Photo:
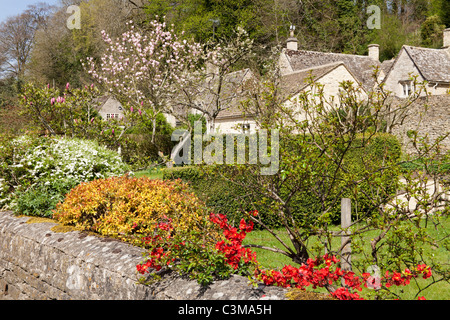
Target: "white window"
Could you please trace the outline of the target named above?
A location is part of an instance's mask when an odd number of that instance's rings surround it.
[[[119,114],[107,114],[106,116],[107,120],[114,119],[119,119]]]
[[[412,85],[411,81],[403,81],[405,82],[401,82],[401,83],[403,90],[403,96],[405,97],[409,97],[412,93]]]

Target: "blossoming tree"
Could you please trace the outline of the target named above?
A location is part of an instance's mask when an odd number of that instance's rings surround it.
[[[245,77],[245,69],[233,73],[235,67],[244,62],[254,57],[254,45],[247,32],[243,28],[238,27],[232,37],[220,39],[216,45],[208,44],[202,61],[206,63],[206,68],[201,69],[195,75],[188,78],[186,85],[179,88],[179,94],[177,97],[177,105],[185,110],[191,110],[200,114],[206,118],[208,122],[208,132],[214,132],[216,119],[221,112],[234,107],[239,106],[240,102],[247,99],[244,93],[247,86],[253,82],[254,78],[251,72],[249,72],[250,77]]]
[[[186,40],[180,40],[176,34],[163,22],[154,21],[149,22],[149,30],[145,32],[136,29],[131,20],[128,24],[129,30],[121,35],[123,37],[113,40],[103,31],[103,39],[108,49],[98,62],[90,57],[84,65],[90,75],[122,103],[126,110],[126,117],[131,121],[142,124],[152,132],[152,143],[155,143],[157,117],[162,113],[171,113],[173,108],[171,104],[171,100],[177,92],[177,88],[183,85],[196,69],[202,53],[201,46],[196,43],[191,43]]]

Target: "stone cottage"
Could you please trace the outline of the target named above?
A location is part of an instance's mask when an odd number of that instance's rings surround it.
[[[105,120],[116,119],[120,119],[124,117],[124,110],[122,106],[119,101],[118,101],[112,97],[108,96],[104,96],[99,98],[94,102],[98,103],[97,111],[104,121]]]
[[[384,77],[384,72],[381,67],[379,59],[379,45],[373,44],[368,46],[369,52],[368,56],[326,52],[321,52],[302,50],[298,48],[298,41],[294,36],[292,32],[290,37],[287,41],[287,47],[283,49],[279,59],[280,72],[282,76],[288,75],[293,73],[312,68],[324,66],[335,63],[342,63],[347,68],[340,68],[344,72],[343,79],[348,72],[352,74],[357,82],[354,84],[361,84],[366,92],[373,90],[377,82],[374,77],[376,69],[379,68],[378,79],[381,81]],[[324,90],[327,90],[326,83]]]
[[[350,81],[361,90],[359,94],[361,100],[366,99],[370,91],[376,86],[377,82],[374,77],[376,67],[379,71],[380,82],[384,76],[379,59],[379,45],[369,45],[369,56],[363,56],[298,50],[298,42],[291,32],[291,36],[287,41],[287,46],[282,52],[279,59],[281,92],[286,99],[286,104],[296,108],[300,92],[314,89],[307,82],[312,77],[316,83],[323,85],[324,99],[335,107],[340,103],[338,97],[340,90],[340,84],[344,81]],[[252,114],[244,114],[239,107],[239,98],[245,99],[236,95],[231,104],[220,113],[216,119],[215,131],[221,133],[252,133],[256,131],[257,127]],[[243,80],[252,76],[247,69],[229,75],[235,79],[238,73]],[[298,113],[299,120],[303,116]]]
[[[363,85],[342,61],[334,63],[309,68],[284,75],[281,79],[281,91],[283,96],[287,97],[285,105],[291,107],[296,113],[297,120],[306,120],[305,115],[300,111],[299,104],[299,97],[302,92],[311,92],[310,99],[315,99],[318,88],[310,84],[308,80],[313,79],[315,83],[323,84],[323,98],[326,104],[329,109],[338,108],[340,104],[339,95],[342,90],[341,85],[342,82],[350,82],[359,88],[358,93],[358,98],[362,101],[368,98],[367,92]]]
[[[395,96],[401,98],[407,98],[414,92],[420,89],[414,87],[413,77],[417,77],[417,84],[426,81],[426,94],[423,90],[420,96],[431,95],[444,95],[448,93],[450,88],[450,27],[444,31],[444,46],[440,49],[431,49],[404,45],[396,58],[393,62],[383,81],[385,90],[391,92]]]

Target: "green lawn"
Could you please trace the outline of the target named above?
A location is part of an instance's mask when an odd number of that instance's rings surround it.
[[[135,176],[139,178],[142,177],[147,177],[153,179],[162,179],[165,170],[175,171],[178,170],[183,170],[189,167],[184,166],[186,167],[174,167],[170,169],[169,169],[165,167],[159,167],[147,170],[139,171],[134,173]]]
[[[162,179],[163,177],[163,171],[160,169],[155,169],[151,170],[147,170],[141,171],[134,173],[134,174],[137,178],[146,177],[153,179]]]

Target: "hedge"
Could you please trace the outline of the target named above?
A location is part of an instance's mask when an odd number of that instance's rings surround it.
[[[225,180],[215,170],[206,170],[201,166],[188,166],[164,170],[163,180],[174,179],[180,179],[189,183],[194,193],[205,202],[211,211],[228,215],[231,222],[239,222],[244,212],[258,210],[265,224],[275,228],[281,226],[275,215],[269,212],[270,204],[261,204],[261,200],[249,203],[248,195],[243,188]],[[345,164],[351,171],[352,178],[357,179],[362,177],[373,169],[378,168],[388,161],[398,161],[401,156],[401,145],[395,136],[388,134],[380,133],[372,137],[369,144],[362,148],[363,138],[358,137],[344,159]],[[290,208],[300,223],[306,223],[313,217],[307,217],[304,213],[321,211],[322,203],[310,193],[298,193],[291,201]],[[398,168],[392,168],[373,175],[370,180],[379,179],[387,186],[385,198],[396,193],[396,184],[391,182],[398,180]],[[358,206],[354,206],[354,214],[369,213],[376,213],[377,211],[371,203],[371,199],[367,199],[361,192],[357,195],[347,192],[341,197],[348,197]],[[331,214],[333,222],[338,223],[340,219],[340,207],[336,207]],[[368,182],[362,182],[357,187],[369,194],[373,193]],[[363,158],[371,161],[365,161],[365,167],[362,162]]]

